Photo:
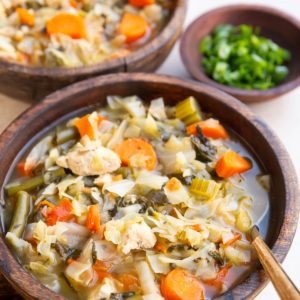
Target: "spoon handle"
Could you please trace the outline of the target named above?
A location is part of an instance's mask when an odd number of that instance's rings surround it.
[[[268,275],[274,286],[278,294],[282,300],[300,300],[300,295],[299,291],[292,281],[284,271],[281,266],[273,255],[269,248],[263,240],[258,231],[258,227],[254,226],[251,232],[252,240],[252,244],[255,249],[261,264]]]

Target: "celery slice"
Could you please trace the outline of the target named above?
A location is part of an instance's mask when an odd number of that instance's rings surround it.
[[[197,178],[194,178],[191,183],[190,189],[190,192],[198,196],[205,198],[205,200],[209,200],[215,197],[219,190],[220,190],[221,184],[220,184],[213,180],[209,180]]]
[[[175,111],[176,117],[177,118],[181,120],[187,125],[194,123],[198,121],[202,120],[202,113],[196,100],[194,97],[191,96],[176,105]]]

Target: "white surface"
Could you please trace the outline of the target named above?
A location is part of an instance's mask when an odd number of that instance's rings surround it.
[[[286,147],[291,157],[299,178],[300,176],[300,86],[297,89],[288,94],[269,102],[250,105],[250,108],[263,119],[264,119],[280,138],[283,143]],[[238,3],[257,3],[265,5],[269,5],[287,12],[300,19],[300,0],[258,0],[254,1],[218,0],[189,0],[189,4],[185,27],[191,23],[196,18],[203,13],[211,9],[224,5]],[[299,256],[300,246],[300,231],[298,227],[296,235],[290,250],[282,266],[298,287],[300,287],[300,260]],[[158,73],[171,75],[186,78],[190,78],[181,61],[177,44],[171,54],[163,65],[158,71]],[[262,291],[256,299],[260,300],[265,299],[274,300],[279,299],[272,285],[269,283],[267,287]]]

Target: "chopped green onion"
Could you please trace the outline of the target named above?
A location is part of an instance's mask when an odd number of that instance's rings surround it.
[[[289,61],[291,56],[289,51],[281,47],[271,40],[260,35],[260,29],[247,25],[234,26],[226,24],[227,25],[221,25],[215,28],[211,35],[204,37],[200,43],[199,48],[199,52],[203,54],[202,65],[206,74],[219,83],[243,89],[248,89],[265,90],[277,85],[285,79],[288,74],[288,69],[284,64]]]

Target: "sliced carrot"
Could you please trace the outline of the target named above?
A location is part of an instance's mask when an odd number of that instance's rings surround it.
[[[113,279],[112,273],[111,275],[109,272],[103,271],[99,271],[95,270],[96,273],[98,277],[98,282],[101,283],[102,283],[102,282],[105,278],[109,278]]]
[[[231,245],[242,238],[242,235],[240,233],[236,233],[238,234],[235,234],[233,238],[227,241],[226,242],[224,245],[225,246],[229,246]]]
[[[142,139],[138,138],[131,138],[133,139],[128,139],[122,142],[114,147],[114,151],[118,154],[121,160],[124,165],[130,165],[130,159],[135,155],[139,154],[143,156],[144,158],[145,163],[146,167],[148,170],[152,170],[155,168],[157,161],[155,151],[151,144]]]
[[[18,62],[23,63],[25,63],[29,62],[31,58],[30,55],[20,52],[17,53],[17,58]]]
[[[167,183],[165,186],[169,191],[177,191],[181,188],[182,184],[181,183],[176,177],[172,177]]]
[[[246,159],[241,156],[237,153],[233,151],[228,151],[219,159],[216,165],[215,169],[218,176],[224,178],[228,178],[236,174],[239,174],[247,171],[252,168],[252,164]]]
[[[69,36],[75,39],[79,39],[87,37],[86,36],[86,30],[85,26],[84,21],[81,17],[73,14],[67,13],[60,13],[48,21],[46,25],[47,32],[49,35],[61,33]]]
[[[22,8],[17,8],[16,10],[19,17],[21,23],[25,25],[32,26],[34,26],[35,21],[35,17],[33,13],[32,14],[29,10]]]
[[[18,163],[17,167],[20,173],[24,176],[31,176],[32,174],[32,168],[26,168],[25,162],[23,161],[19,163]]]
[[[219,139],[224,139],[228,138],[228,134],[224,127],[220,124],[218,120],[210,118],[206,120],[195,123],[191,125],[186,128],[186,131],[188,135],[196,135],[197,131],[196,127],[199,126],[204,136],[216,139],[221,138]]]
[[[76,261],[77,260],[71,259],[73,258],[68,258],[67,260],[67,264],[70,264]]]
[[[170,213],[171,216],[175,218],[178,218],[178,214],[176,210],[173,208]]]
[[[97,260],[93,266],[93,269],[97,272],[108,272],[109,268],[110,270],[111,264],[110,262],[100,261],[102,260]]]
[[[129,274],[125,273],[117,276],[117,280],[123,284],[123,292],[134,291],[138,291],[140,288],[138,277],[132,274]]]
[[[125,35],[128,43],[134,42],[145,35],[148,27],[148,25],[146,21],[143,17],[129,13],[125,13],[122,18],[119,29],[121,34]]]
[[[56,222],[60,221],[65,222],[69,221],[73,218],[72,209],[73,209],[72,204],[69,199],[65,198],[60,202],[60,204],[52,208],[50,212],[47,213],[47,224],[48,226],[52,226],[56,224]]]
[[[78,4],[76,0],[69,0],[70,5],[74,8],[77,8],[78,6]]]
[[[217,289],[222,290],[222,288],[224,280],[226,277],[230,268],[232,267],[231,264],[226,264],[225,266],[220,269],[215,278],[207,280],[205,280],[205,282],[206,284],[215,286]]]
[[[107,120],[107,117],[99,115],[97,121],[98,125],[99,125],[103,122],[101,121]]]
[[[203,228],[201,224],[194,224],[196,225],[191,225],[190,228],[198,232],[202,232],[203,230]]]
[[[168,249],[167,245],[164,243],[160,241],[157,241],[154,247],[154,250],[159,252],[166,253],[167,253]]]
[[[43,200],[37,204],[36,209],[36,210],[43,206],[46,206],[50,208],[54,208],[55,206],[54,204],[46,200]]]
[[[96,133],[90,120],[90,114],[88,114],[75,121],[75,127],[77,127],[81,137],[85,136],[86,134],[90,139],[94,139],[96,137]],[[106,120],[107,118],[102,116],[98,116],[97,122],[99,126],[103,120]]]
[[[197,278],[187,271],[182,269],[176,268],[168,273],[166,277],[162,280],[161,285],[161,292],[163,296],[164,296],[166,300],[204,300],[204,288],[200,282]]]
[[[155,0],[129,0],[129,3],[134,6],[141,7],[153,4],[155,3]]]
[[[89,206],[88,211],[86,226],[89,230],[93,232],[100,233],[101,229],[101,220],[99,206],[100,205],[97,204]]]

